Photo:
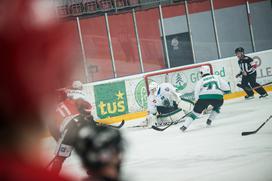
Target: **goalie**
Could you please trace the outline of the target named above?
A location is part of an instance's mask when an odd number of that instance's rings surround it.
[[[149,91],[150,93],[148,97],[148,115],[145,122],[145,126],[150,127],[152,127],[152,125],[160,126],[162,125],[166,125],[173,122],[177,122],[178,123],[184,116],[186,114],[192,110],[193,106],[193,102],[190,101],[185,99],[181,98],[179,93],[176,90],[172,84],[168,83],[163,83],[159,85],[155,82],[151,82],[149,86]]]

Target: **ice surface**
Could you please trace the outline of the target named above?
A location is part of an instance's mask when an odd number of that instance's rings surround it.
[[[192,123],[187,132],[183,133],[179,130],[180,125],[173,126],[163,132],[159,132],[151,129],[127,128],[141,120],[126,122],[126,128],[121,129],[126,139],[127,144],[126,155],[123,167],[123,173],[125,180],[134,181],[202,181],[272,181],[272,120],[265,125],[256,135],[241,136],[241,132],[254,130],[266,120],[272,113],[272,94],[268,98],[260,99],[256,98],[252,100],[237,99],[226,102],[222,108],[221,113],[213,123],[211,127],[206,128],[206,123],[207,115],[199,119]],[[79,178],[85,175],[80,165],[78,158],[73,154],[65,163],[63,169],[67,173],[72,174],[74,178]],[[45,150],[50,150],[47,154],[52,154],[54,145],[52,139],[46,139],[44,142]]]

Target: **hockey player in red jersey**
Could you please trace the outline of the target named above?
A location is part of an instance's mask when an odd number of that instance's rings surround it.
[[[54,124],[55,125],[50,127],[50,131],[55,140],[58,142],[57,147],[55,152],[55,156],[51,169],[53,172],[58,173],[60,172],[62,165],[66,158],[70,156],[73,149],[74,141],[75,137],[77,133],[78,129],[87,124],[93,125],[94,121],[90,111],[92,107],[85,94],[82,90],[82,84],[78,81],[76,81],[76,85],[74,81],[72,88],[65,91],[67,95],[65,100],[61,101],[56,108]]]
[[[81,82],[79,81],[74,81],[71,87],[67,88],[58,89],[57,92],[58,96],[58,104],[55,112],[55,116],[54,119],[48,122],[49,130],[51,134],[57,142],[60,136],[60,124],[66,120],[70,120],[74,117],[80,114],[80,112],[78,111],[85,112],[89,112],[90,114],[92,107],[90,101],[87,96],[82,90],[83,90],[83,86]]]

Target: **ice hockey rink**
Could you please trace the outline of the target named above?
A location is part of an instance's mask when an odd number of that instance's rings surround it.
[[[211,127],[206,128],[206,121],[207,115],[202,116],[201,118],[192,123],[187,132],[183,133],[179,130],[181,124],[173,126],[162,132],[156,131],[151,129],[135,128],[130,127],[142,120],[130,121],[126,122],[126,126],[121,128],[126,140],[126,148],[125,159],[123,165],[123,172],[124,180],[133,181],[149,181],[153,180],[160,181],[219,181],[268,181],[272,180],[272,120],[267,123],[257,134],[245,136],[241,136],[241,132],[246,131],[253,131],[265,121],[272,113],[272,96],[270,92],[270,97],[263,99],[259,99],[255,94],[255,99],[249,100],[245,100],[241,98],[226,101],[219,115]],[[76,155],[74,153],[64,164],[62,173],[70,174],[76,181],[86,175]],[[43,146],[47,156],[52,158],[55,143],[50,137],[43,140]]]

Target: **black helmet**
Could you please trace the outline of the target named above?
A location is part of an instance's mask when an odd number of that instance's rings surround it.
[[[88,125],[81,128],[78,132],[77,138],[75,142],[75,149],[77,153],[81,159],[86,169],[97,170],[110,163],[114,156],[120,156],[123,151],[123,140],[120,131],[116,129],[105,126],[100,126]]]
[[[235,54],[239,52],[245,53],[244,52],[244,48],[240,47],[239,47],[235,49]]]

